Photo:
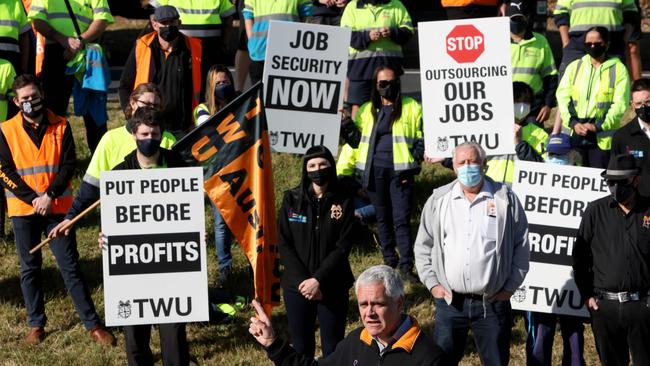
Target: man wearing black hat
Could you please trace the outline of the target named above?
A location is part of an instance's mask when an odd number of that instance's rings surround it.
[[[596,346],[603,365],[628,365],[630,353],[634,365],[650,365],[650,348],[647,343],[650,338],[650,301],[649,297],[650,281],[650,200],[638,194],[639,172],[634,157],[628,154],[621,154],[612,157],[602,176],[607,183],[612,196],[602,198],[589,204],[582,218],[573,252],[573,266],[576,283],[590,313]]]
[[[199,104],[201,87],[201,56],[202,48],[201,43],[198,39],[186,37],[180,33],[179,28],[181,23],[179,14],[175,7],[166,5],[157,7],[151,19],[151,24],[154,31],[137,39],[135,45],[126,62],[120,82],[119,91],[120,102],[123,109],[128,105],[131,92],[140,84],[150,82],[157,84],[161,89],[165,105],[163,113],[166,117],[164,123],[165,130],[169,131],[179,138],[192,128],[193,124],[192,114],[195,107]]]

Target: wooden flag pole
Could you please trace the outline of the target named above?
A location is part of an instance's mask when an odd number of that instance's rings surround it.
[[[75,217],[67,224],[61,228],[61,231],[64,231],[70,228],[83,217],[95,209],[100,204],[100,200],[98,200]],[[33,254],[44,246],[48,244],[53,238],[47,238],[30,250],[29,254]]]

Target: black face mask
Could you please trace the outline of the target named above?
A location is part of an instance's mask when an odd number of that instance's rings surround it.
[[[217,100],[225,102],[229,102],[232,100],[235,93],[234,86],[233,88],[232,84],[228,83],[229,84],[223,84],[217,85],[215,86],[214,95]]]
[[[36,118],[40,117],[43,113],[43,103],[41,98],[36,98],[30,101],[24,101],[20,102],[20,108],[24,116],[31,118]]]
[[[160,145],[162,140],[148,139],[137,139],[136,142],[138,151],[148,158],[156,154],[159,150]]]
[[[592,47],[585,46],[585,52],[591,56],[593,58],[598,58],[604,54],[605,54],[606,50],[607,50],[606,46],[600,45],[596,45]]]
[[[180,34],[179,29],[177,26],[170,25],[165,27],[160,27],[159,32],[160,37],[164,40],[168,42],[174,41],[179,35]]]
[[[650,106],[649,106],[644,105],[639,108],[635,108],[635,112],[638,118],[647,123],[650,123]]]
[[[518,35],[522,34],[526,31],[527,27],[527,22],[524,18],[520,17],[516,17],[521,19],[515,20],[513,21],[511,17],[510,24],[510,32]]]
[[[319,186],[323,186],[329,182],[330,176],[331,167],[328,167],[314,171],[308,172],[307,174],[310,180],[315,184]]]
[[[617,203],[625,203],[632,195],[635,191],[634,184],[625,182],[626,183],[620,182],[622,183],[615,183],[608,186],[611,195]]]
[[[391,100],[395,100],[400,89],[399,84],[395,81],[391,81],[391,82],[384,86],[380,86],[377,90],[379,95],[387,99]]]

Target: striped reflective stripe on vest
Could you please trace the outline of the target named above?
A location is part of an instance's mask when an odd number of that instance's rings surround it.
[[[19,22],[18,21],[10,20],[6,20],[2,19],[1,21],[0,19],[0,26],[18,27],[19,26]]]
[[[297,22],[300,20],[299,16],[291,14],[269,14],[267,15],[255,16],[254,19],[255,22],[258,22],[274,20],[289,21]]]
[[[622,3],[614,2],[595,1],[591,1],[589,2],[575,2],[571,5],[571,9],[573,10],[583,8],[620,8],[621,4]]]
[[[533,75],[537,74],[537,70],[536,68],[528,67],[516,67],[512,69],[512,73],[515,74],[529,74]]]
[[[66,12],[56,12],[54,13],[47,13],[48,20],[49,19],[70,19],[70,15]],[[75,14],[78,21],[88,24],[92,23],[93,20],[90,18],[79,15],[80,14]]]
[[[412,145],[415,142],[416,138],[407,137],[403,136],[392,136],[392,142],[395,144],[400,143],[404,143],[408,145]],[[368,136],[361,136],[360,141],[360,143],[369,143],[370,141],[370,137]]]
[[[91,175],[86,173],[83,178],[83,181],[95,187],[99,187],[100,180],[98,178],[94,177]]]
[[[418,164],[415,162],[409,162],[405,163],[394,163],[393,170],[398,171],[414,169],[418,168]],[[365,163],[357,161],[355,163],[355,168],[360,171],[364,171],[366,167],[366,163]]]
[[[58,173],[59,169],[59,165],[44,165],[40,166],[35,166],[27,168],[21,169],[17,169],[16,172],[22,177],[24,177],[28,175],[33,175],[45,173],[50,174],[54,173]]]
[[[586,25],[572,25],[570,28],[570,32],[585,32],[594,26],[593,24],[588,24]],[[597,26],[602,26],[608,29],[610,32],[615,31],[621,31],[625,28],[621,25],[620,25],[598,24],[600,25]]]
[[[0,43],[0,51],[7,51],[16,52],[20,52],[20,49],[18,45],[17,44],[7,43]]]
[[[610,88],[614,88],[615,87],[616,77],[616,64],[614,64],[611,68],[610,66],[609,74],[609,78],[610,78],[609,82],[609,86]]]
[[[379,51],[363,50],[363,51],[351,53],[349,56],[349,60],[365,59],[369,58],[380,57],[403,57],[402,51]]]

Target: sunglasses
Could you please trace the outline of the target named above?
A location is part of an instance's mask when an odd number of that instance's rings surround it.
[[[391,85],[393,85],[397,84],[397,81],[395,80],[379,80],[377,83],[378,87],[381,88],[385,88]]]

